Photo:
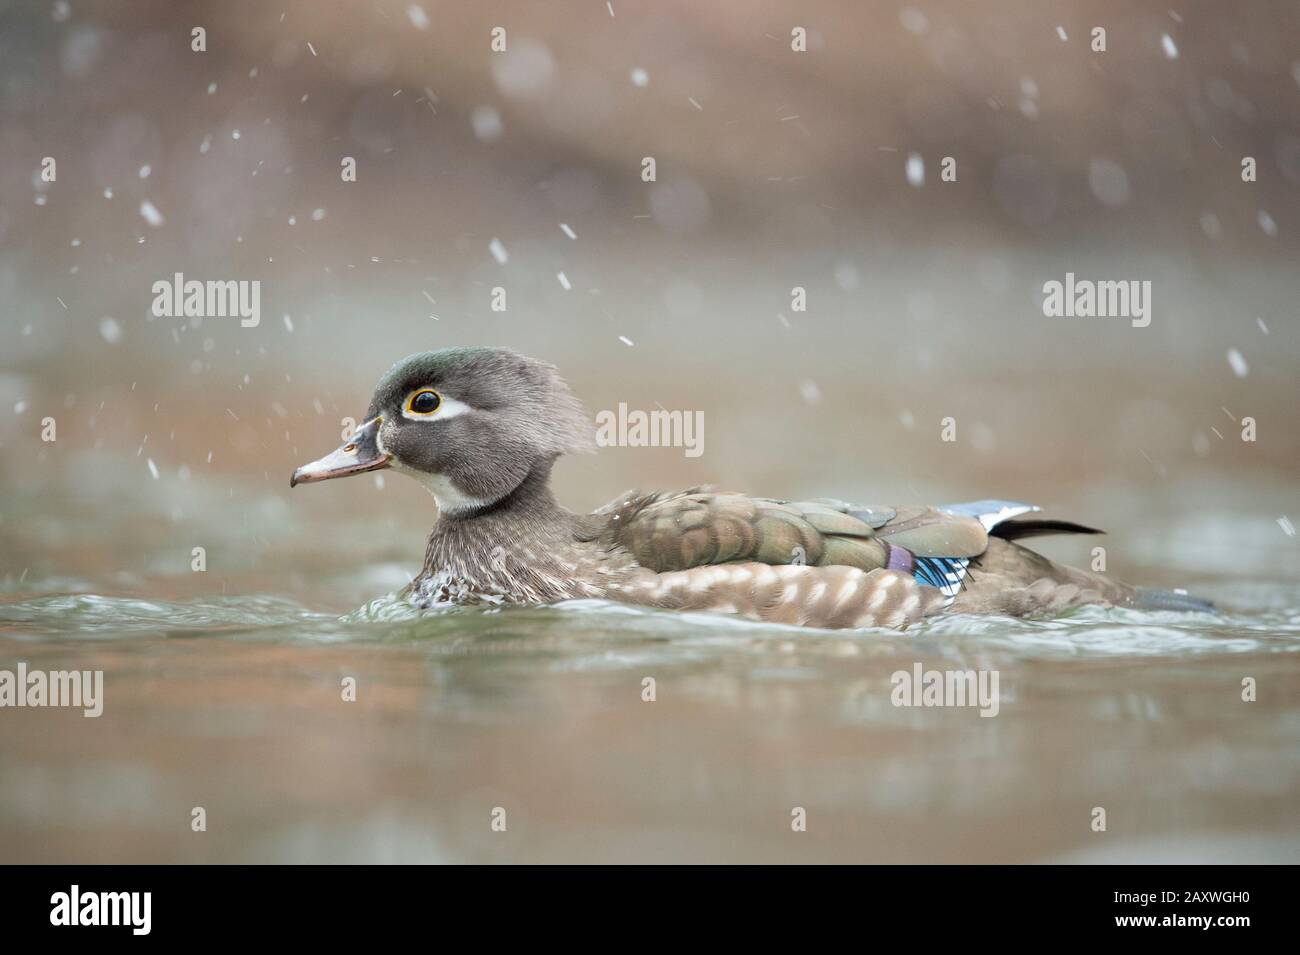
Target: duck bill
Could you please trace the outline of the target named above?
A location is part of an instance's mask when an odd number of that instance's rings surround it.
[[[377,417],[360,426],[343,446],[323,457],[296,469],[291,478],[290,486],[348,476],[389,467],[391,455],[382,449],[379,442],[379,429],[382,423],[382,417]]]

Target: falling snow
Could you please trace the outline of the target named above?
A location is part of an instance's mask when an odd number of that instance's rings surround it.
[[[46,0],[10,38],[1,147],[14,187],[0,211],[0,285],[9,309],[0,395],[15,517],[0,524],[20,545],[0,580],[18,601],[94,586],[127,592],[163,580],[155,631],[217,610],[263,611],[237,588],[280,590],[304,606],[352,596],[400,589],[419,566],[428,502],[377,494],[395,470],[288,495],[289,466],[328,453],[367,403],[370,379],[408,351],[493,341],[554,361],[602,403],[659,393],[707,410],[719,450],[699,463],[616,448],[598,481],[583,464],[572,500],[628,472],[665,487],[751,477],[753,493],[870,495],[878,482],[901,501],[1023,494],[1084,523],[1133,518],[1114,572],[1133,584],[1210,578],[1230,541],[1233,567],[1212,589],[1231,609],[1212,623],[1114,610],[1021,626],[1003,618],[977,655],[1051,669],[1055,655],[1168,659],[1190,646],[1223,692],[1200,709],[1231,705],[1242,664],[1213,659],[1243,642],[1274,647],[1296,638],[1293,588],[1264,593],[1294,562],[1296,525],[1282,510],[1294,509],[1294,198],[1300,179],[1300,61],[1285,16],[1188,9],[1070,11],[1071,27],[955,4],[840,5],[834,10],[700,12],[600,1],[569,18],[466,12],[428,0],[262,10],[256,24],[210,22],[212,53],[190,51],[187,19],[160,26],[70,0]],[[1116,316],[1045,321],[1038,289],[1069,272],[1099,282],[1151,280],[1150,329]],[[204,283],[262,279],[260,329],[223,315],[151,313],[152,284],[181,274]],[[830,648],[853,666],[819,673],[853,723],[894,724],[869,644],[855,637]],[[1249,800],[1137,757],[1181,819],[1239,818]],[[1099,667],[1084,677],[1128,707],[1173,714],[1160,741],[1176,771],[1197,749],[1173,727],[1189,707],[1169,686],[1138,701]],[[773,759],[811,712],[797,682],[768,680],[749,708],[775,721]],[[337,664],[365,654],[320,652],[325,672],[294,690],[312,712],[333,712]],[[442,660],[410,677],[416,730],[450,713],[436,691]],[[716,787],[657,734],[663,790]],[[455,698],[494,754],[522,751],[489,717],[494,699]],[[834,789],[797,795],[832,808],[816,824],[877,832],[887,813],[846,820]],[[131,640],[120,692],[151,688],[148,641]],[[1246,750],[1271,756],[1282,724],[1273,698]],[[65,630],[99,620],[115,598],[77,598]],[[1061,787],[1033,771],[1020,810]],[[784,795],[766,790],[762,826],[780,828]],[[190,579],[189,551],[210,547],[210,576]],[[352,624],[305,611],[329,641]],[[921,785],[912,802],[951,807],[952,795]],[[257,694],[270,685],[265,674],[213,692]],[[1043,837],[1060,820],[1009,811]],[[1100,723],[1073,704],[1056,713],[1068,726]],[[826,653],[780,647],[811,673]],[[692,852],[722,843],[704,829],[682,838]],[[1031,749],[1010,738],[1006,764],[1023,769]],[[489,48],[494,20],[510,26],[507,51]],[[746,741],[743,724],[721,725],[708,738]],[[1244,673],[1276,677],[1276,665],[1259,653]],[[723,661],[732,676],[761,669],[737,654]],[[1109,28],[1109,52],[1089,47],[1096,22]],[[1264,627],[1238,626],[1259,595]],[[979,814],[936,813],[937,823],[964,826]],[[343,157],[356,159],[360,183],[339,177]],[[1258,182],[1240,178],[1245,156],[1258,160]],[[145,733],[138,762],[161,764]],[[174,721],[185,739],[202,706]],[[519,793],[539,791],[524,760]],[[201,587],[232,602],[188,600]],[[52,555],[27,554],[46,532]],[[818,42],[791,48],[794,27]],[[33,168],[57,156],[58,178]],[[400,729],[401,698],[384,713]],[[1066,496],[1097,513],[1064,511]],[[959,438],[939,438],[950,415]],[[1006,845],[995,825],[984,846]]]
[[[907,182],[915,188],[920,188],[924,185],[925,177],[925,170],[924,161],[920,154],[913,153],[908,156],[905,169]]]
[[[141,215],[149,226],[156,228],[161,227],[165,221],[163,215],[150,200],[146,199],[142,201],[139,211]]]
[[[1234,348],[1230,348],[1227,352],[1227,360],[1237,378],[1244,378],[1248,376],[1249,372],[1249,367],[1246,360],[1238,349]]]
[[[410,22],[415,28],[422,31],[427,30],[430,24],[430,20],[428,15],[422,7],[416,4],[412,4],[407,7],[407,15]]]

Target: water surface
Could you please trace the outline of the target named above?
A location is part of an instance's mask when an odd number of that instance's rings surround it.
[[[103,669],[105,715],[87,720],[76,710],[9,709],[0,722],[0,843],[5,861],[107,862],[382,861],[1041,861],[1045,860],[1296,861],[1296,794],[1300,787],[1300,599],[1293,584],[1275,584],[1273,609],[1185,615],[1091,608],[1057,619],[943,618],[909,631],[810,631],[587,602],[546,608],[416,614],[395,597],[379,598],[348,614],[322,612],[283,597],[228,596],[170,600],[79,594],[21,595],[0,606],[0,662],[44,669]],[[901,708],[891,704],[891,673],[925,667],[999,671],[1001,709],[992,719],[971,708]],[[1210,595],[1223,601],[1260,592],[1258,585],[1236,585]],[[807,810],[807,832],[790,830],[794,806]],[[206,809],[207,832],[191,832],[191,810]],[[1240,699],[1245,676],[1257,680],[1258,702]],[[1107,832],[1090,831],[1091,812],[1105,807]],[[506,832],[489,828],[496,807],[506,809]],[[340,698],[346,677],[356,680],[356,702]],[[642,701],[644,678],[655,679],[656,701]]]

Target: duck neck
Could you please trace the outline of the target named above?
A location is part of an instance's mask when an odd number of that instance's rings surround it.
[[[440,515],[429,537],[424,566],[425,575],[442,572],[473,580],[494,580],[509,573],[522,561],[532,564],[545,561],[552,548],[566,539],[572,540],[573,515],[556,502],[548,484],[555,457],[537,463],[515,489],[496,501],[467,511]],[[524,558],[525,551],[533,556]]]

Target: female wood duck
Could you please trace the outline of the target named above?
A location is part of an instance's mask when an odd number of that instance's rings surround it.
[[[1047,614],[1087,604],[1138,606],[1155,609],[1209,609],[1209,605],[1178,594],[1135,589],[1098,574],[1058,565],[1014,541],[1049,533],[1100,533],[1070,522],[1018,518],[1039,508],[1000,500],[944,506],[864,507],[829,498],[792,502],[696,488],[670,493],[628,493],[591,514],[573,514],[556,503],[548,484],[553,464],[561,454],[594,450],[594,425],[553,367],[503,348],[472,347],[420,353],[399,361],[379,381],[364,422],[340,449],[293,472],[291,486],[387,468],[415,477],[436,496],[439,515],[428,541],[423,569],[409,590],[421,606],[486,603],[540,604],[575,598],[600,598],[654,607],[728,613],[765,621],[825,628],[903,627],[938,613]]]

